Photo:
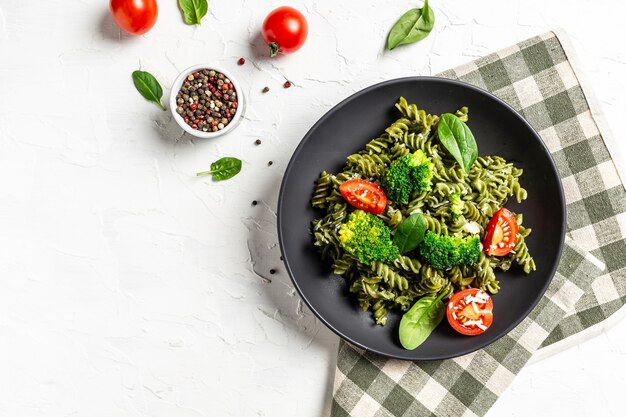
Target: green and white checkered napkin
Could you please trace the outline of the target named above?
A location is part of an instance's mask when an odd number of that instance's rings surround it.
[[[341,341],[339,349],[331,412],[332,417],[381,417],[385,416],[406,417],[457,417],[484,416],[493,404],[536,350],[575,334],[607,318],[626,303],[626,192],[592,114],[578,79],[557,36],[550,32],[438,75],[464,81],[490,91],[510,104],[526,118],[540,134],[555,160],[564,186],[568,215],[567,236],[560,265],[551,285],[537,307],[510,333],[484,349],[458,358],[428,362],[412,362],[386,359]]]

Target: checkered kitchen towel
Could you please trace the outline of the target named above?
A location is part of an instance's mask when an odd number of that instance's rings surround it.
[[[331,413],[332,417],[434,416],[441,417],[463,417],[484,415],[536,350],[577,333],[605,319],[625,304],[626,296],[626,192],[591,112],[579,82],[557,36],[550,32],[439,75],[461,80],[488,90],[508,102],[526,118],[541,135],[556,162],[564,186],[568,213],[568,232],[560,265],[551,285],[539,304],[526,319],[510,333],[484,349],[458,358],[429,362],[413,362],[390,360],[356,348],[342,341],[339,348]],[[598,264],[597,258],[606,264],[604,269]]]

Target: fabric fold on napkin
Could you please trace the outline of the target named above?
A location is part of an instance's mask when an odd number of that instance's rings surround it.
[[[536,350],[576,334],[604,320],[623,306],[626,299],[626,192],[572,66],[558,37],[552,31],[443,73],[438,76],[461,80],[490,91],[508,103],[523,115],[539,133],[555,161],[564,187],[567,210],[567,234],[562,257],[555,276],[544,297],[527,318],[511,332],[486,348],[464,356],[443,361],[415,362],[392,360],[362,350],[342,341],[339,348],[331,411],[331,417],[433,416],[442,417],[484,416]]]

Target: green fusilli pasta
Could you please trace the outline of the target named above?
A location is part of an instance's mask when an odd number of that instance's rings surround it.
[[[521,214],[515,215],[519,228],[517,243],[511,252],[503,256],[487,256],[483,251],[475,263],[454,266],[446,270],[438,270],[423,260],[418,249],[398,256],[391,262],[372,261],[368,266],[360,262],[341,246],[339,232],[340,226],[345,223],[354,208],[346,202],[339,191],[340,184],[353,179],[363,179],[380,184],[384,174],[392,162],[421,150],[432,163],[433,171],[431,186],[424,192],[412,192],[406,203],[390,201],[378,216],[390,230],[393,236],[400,224],[414,213],[421,213],[426,223],[426,229],[440,235],[459,236],[478,234],[482,240],[491,217],[511,199],[521,202],[527,198],[527,193],[519,181],[524,171],[497,155],[478,157],[467,173],[456,161],[439,140],[436,132],[440,117],[432,115],[401,98],[395,105],[401,115],[381,135],[367,142],[362,151],[347,156],[345,167],[335,175],[323,170],[315,183],[311,203],[313,207],[322,211],[324,215],[312,223],[313,242],[323,258],[331,260],[333,273],[344,277],[362,309],[371,312],[376,323],[382,325],[386,323],[388,311],[395,309],[406,312],[420,297],[444,293],[448,298],[456,291],[467,288],[480,288],[494,295],[501,288],[495,272],[517,267],[528,273],[537,269],[526,243],[532,229],[522,226],[523,218]],[[454,113],[463,123],[469,120],[468,107],[462,107]]]

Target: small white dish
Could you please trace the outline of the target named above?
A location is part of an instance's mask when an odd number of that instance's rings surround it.
[[[210,64],[199,64],[188,68],[181,72],[174,82],[171,90],[169,103],[171,112],[178,125],[188,133],[199,138],[214,138],[225,134],[231,131],[239,124],[243,117],[245,106],[244,95],[242,91],[241,86],[236,78],[228,71],[218,66]],[[178,114],[176,110],[178,106],[176,97],[188,75],[196,71],[204,69],[212,70],[224,74],[231,82],[237,95],[238,105],[235,114],[230,122],[222,130],[206,132],[200,130],[194,129],[185,122],[182,116]]]

